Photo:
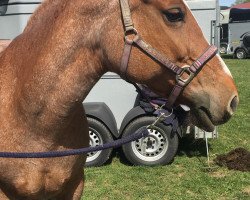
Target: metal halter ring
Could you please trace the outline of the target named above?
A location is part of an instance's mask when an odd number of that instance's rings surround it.
[[[139,36],[138,32],[135,28],[131,28],[133,29],[127,30],[124,32],[124,38],[126,43],[132,45],[137,38],[139,38]],[[135,36],[131,39],[128,37],[131,36],[133,35]]]
[[[195,74],[190,70],[190,66],[186,65],[188,66],[184,66],[182,69],[181,73],[176,75],[176,80],[178,84],[178,85],[183,86],[185,86],[189,84],[195,76]],[[181,77],[185,74],[189,76],[188,77],[184,79],[184,78]]]
[[[147,126],[147,129],[149,129],[156,125],[157,123],[164,120],[169,117],[173,114],[173,109],[172,107],[171,112],[169,115],[165,115],[165,113],[160,113],[160,114],[153,123]],[[159,110],[163,108],[163,106],[161,106]]]
[[[171,116],[173,113],[173,108],[171,108],[171,111],[169,115],[165,115],[165,113],[161,113],[163,118],[167,118]],[[165,105],[164,104],[164,106],[165,106]],[[161,118],[161,117],[160,116],[160,118]]]

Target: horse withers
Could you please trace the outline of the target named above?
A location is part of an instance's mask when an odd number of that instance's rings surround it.
[[[118,0],[94,0],[90,1],[76,0],[72,1],[64,0],[45,0],[31,18],[23,33],[15,39],[11,43],[0,55],[0,140],[0,151],[19,152],[34,152],[55,151],[81,148],[89,145],[88,126],[82,102],[91,89],[104,73],[111,71],[122,75],[121,62],[124,46],[124,22],[122,18],[120,5]],[[133,24],[141,38],[178,66],[183,67],[192,64],[209,46],[192,14],[183,0],[130,0],[129,2]],[[37,199],[58,199],[63,200],[80,199],[84,185],[82,169],[87,155],[48,159],[9,159],[1,158],[0,169],[0,199]],[[184,104],[190,107],[191,119],[193,124],[208,131],[213,130],[215,126],[227,122],[235,111],[238,103],[238,94],[231,74],[222,59],[216,54],[203,68],[185,89],[178,98],[174,105]],[[134,82],[145,85],[160,96],[167,98],[176,82],[175,75],[156,60],[140,49],[137,45],[133,45],[126,71],[126,78]]]

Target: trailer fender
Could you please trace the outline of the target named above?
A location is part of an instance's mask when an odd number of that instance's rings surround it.
[[[0,16],[1,16],[5,15],[7,11],[7,7],[9,0],[2,0],[0,3]]]
[[[136,106],[138,107],[135,107],[129,111],[123,120],[119,131],[119,137],[120,137],[127,126],[130,122],[137,118],[145,116],[156,116],[153,113],[151,114],[144,111],[145,110],[140,107],[140,106]],[[182,138],[184,135],[184,133],[181,127],[179,127],[177,131],[178,136]],[[184,109],[182,108],[180,107],[180,109]]]
[[[138,117],[147,115],[147,113],[139,106],[132,108],[126,115],[123,120],[119,131],[119,136],[123,135],[122,134],[122,133],[126,127],[130,122],[136,118],[138,118]]]
[[[101,102],[93,102],[89,103],[83,103],[84,108],[87,116],[90,117],[92,117],[98,120],[99,120],[107,126],[107,127],[116,138],[119,137],[118,131],[117,128],[117,124],[114,116],[112,112],[108,106],[105,103]]]
[[[241,45],[243,46],[240,46],[236,47],[234,52],[235,54],[238,49],[243,49],[247,54],[248,50],[245,46]]]

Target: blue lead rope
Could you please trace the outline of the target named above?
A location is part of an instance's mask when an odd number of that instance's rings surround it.
[[[149,135],[149,133],[146,127],[144,127],[140,129],[135,133],[125,138],[123,138],[95,147],[89,147],[78,149],[74,149],[62,151],[41,152],[39,152],[21,153],[11,152],[0,152],[0,158],[44,158],[63,157],[77,155],[79,155],[87,153],[99,151],[111,148],[116,148],[136,140],[140,139]]]

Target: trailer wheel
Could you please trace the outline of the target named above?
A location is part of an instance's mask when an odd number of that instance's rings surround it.
[[[227,44],[222,44],[221,43],[220,48],[219,52],[220,50],[220,54],[226,54],[227,52]]]
[[[245,59],[247,56],[246,51],[244,49],[240,48],[241,49],[237,49],[235,53],[236,58],[241,59]]]
[[[88,121],[89,126],[90,146],[94,147],[97,146],[113,141],[113,139],[111,133],[103,123],[93,118],[88,117],[87,119]],[[112,149],[109,149],[101,151],[88,153],[86,162],[85,166],[92,167],[97,167],[103,165],[109,159],[112,152]]]
[[[162,123],[159,123],[151,129],[149,129],[150,135],[147,137],[122,146],[126,158],[134,165],[146,165],[150,166],[161,165],[166,165],[172,162],[176,154],[178,147],[179,140],[177,134],[171,132],[171,127],[167,126]],[[123,133],[123,137],[129,136],[134,133],[139,129],[147,126],[153,123],[157,119],[153,116],[147,116],[145,117],[141,117],[135,120],[129,124]]]

